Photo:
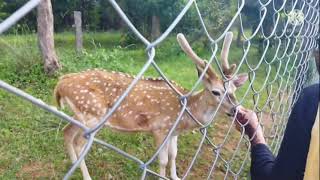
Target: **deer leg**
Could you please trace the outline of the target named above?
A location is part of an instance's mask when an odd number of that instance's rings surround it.
[[[159,154],[160,171],[160,175],[165,177],[166,175],[166,168],[168,161],[168,145],[166,144],[162,149]]]
[[[179,180],[181,179],[177,176],[176,167],[176,163],[177,149],[178,151],[177,146],[177,142],[178,136],[173,136],[168,140],[170,140],[169,143],[169,154],[170,162],[170,166],[171,170],[170,168],[171,178],[173,180]]]
[[[159,160],[159,164],[160,168],[159,174],[164,177],[166,177],[166,167],[168,163],[168,146],[169,142],[170,141],[166,142],[160,151],[158,156]],[[165,137],[165,135],[161,134],[155,134],[156,143],[157,147],[160,147]],[[161,177],[160,179],[162,179]]]
[[[79,130],[79,128],[77,126],[70,124],[64,129],[64,138],[65,146],[70,157],[73,164],[77,160],[77,156],[75,151],[74,148],[73,143],[74,145],[74,139],[77,134]]]
[[[79,132],[75,138],[74,145],[75,147],[75,151],[77,155],[77,157],[79,157],[81,152],[85,145],[87,141],[86,140],[83,136],[83,135],[82,131],[79,131]],[[82,162],[81,160],[80,167],[83,177],[84,180],[91,180],[91,178],[86,165],[85,160],[83,160]]]

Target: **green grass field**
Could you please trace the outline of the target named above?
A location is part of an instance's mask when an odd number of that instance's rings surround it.
[[[72,33],[62,33],[55,36],[56,50],[63,68],[58,74],[52,77],[47,77],[43,72],[41,58],[39,54],[35,35],[11,35],[0,37],[0,79],[5,81],[27,92],[51,105],[55,105],[52,93],[59,76],[67,73],[80,71],[90,68],[100,68],[128,73],[133,75],[138,72],[146,61],[146,55],[142,44],[122,44],[122,35],[118,33],[89,33],[84,36],[84,44],[85,50],[82,56],[76,55],[74,48],[74,38]],[[0,89],[0,179],[61,179],[72,164],[64,150],[62,129],[66,123],[46,112]],[[102,149],[100,146],[94,145],[86,160],[90,173],[94,179],[139,179],[141,172],[135,163],[109,150]],[[185,56],[176,43],[174,37],[170,37],[157,48],[155,60],[168,77],[186,88],[190,89],[197,79],[196,70],[190,59]],[[98,136],[102,139],[144,160],[148,160],[155,151],[153,140],[148,134],[125,134],[103,129]],[[194,134],[190,132],[180,135],[177,163],[179,176],[182,176],[189,164],[198,146],[201,137],[199,132]],[[188,179],[204,179],[215,157],[212,153],[212,147],[205,143]],[[216,144],[221,143],[231,123],[224,117],[218,117],[209,129],[209,135]],[[231,134],[223,147],[221,156],[229,161],[241,135],[232,127]],[[256,78],[252,86],[257,89],[263,88],[266,67],[262,65],[256,72]],[[251,66],[256,66],[261,56],[256,47],[252,46],[246,59]],[[245,155],[246,145],[242,143],[243,150],[238,153],[230,164],[233,170],[238,170]],[[230,61],[238,63],[243,54],[242,49],[232,45],[230,56]],[[202,57],[209,58],[210,54],[209,48],[205,48],[201,43],[195,43],[196,50]],[[222,161],[218,161],[218,165],[214,176],[218,179],[222,179],[226,169],[223,165]],[[250,88],[243,104],[249,108],[253,107],[253,93]],[[267,97],[266,89],[262,89],[257,107],[264,107]],[[248,83],[237,92],[237,97],[242,97],[248,89]],[[151,66],[146,73],[146,76],[159,76]],[[78,169],[71,179],[81,179],[81,173]],[[276,69],[272,66],[270,79],[276,75]],[[247,73],[248,67],[244,64],[239,71]],[[157,161],[151,165],[152,169],[157,170]],[[240,175],[245,178],[247,170]],[[272,88],[277,89],[276,85]],[[264,111],[268,111],[267,107]]]

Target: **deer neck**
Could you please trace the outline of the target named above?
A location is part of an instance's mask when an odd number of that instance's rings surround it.
[[[189,106],[188,107],[196,119],[203,124],[205,124],[209,122],[211,118],[212,114],[215,110],[215,107],[212,102],[209,101],[213,99],[209,96],[212,96],[209,91],[205,90],[201,90],[190,97],[189,104]],[[193,122],[194,129],[197,125],[197,123],[196,123],[190,118],[187,119],[190,121],[192,121],[191,125]]]

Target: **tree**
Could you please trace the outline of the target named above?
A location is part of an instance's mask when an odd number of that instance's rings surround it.
[[[7,15],[7,14],[4,10],[4,8],[6,4],[3,0],[0,0],[0,23],[3,19],[4,21],[4,19]]]
[[[38,27],[37,25],[38,33],[38,39],[39,45],[44,62],[44,68],[45,72],[49,75],[51,75],[60,68],[60,66],[57,55],[56,55],[54,47],[54,43],[53,18],[51,2],[50,0],[42,0],[40,4],[38,5],[37,10],[37,19]]]
[[[178,8],[174,8],[179,4],[177,0],[134,0],[136,1],[128,0],[122,0],[118,2],[122,8],[129,18],[140,31],[143,34],[148,37],[152,36],[154,38],[159,35],[161,31],[165,28],[165,25],[170,23],[170,22],[178,13],[182,9]]]
[[[83,19],[83,26],[85,30],[101,30],[105,31],[110,30],[119,30],[126,26],[125,25],[118,14],[110,4],[109,0],[52,0],[53,6],[54,26],[56,31],[66,31],[70,30],[74,21],[73,18],[73,11],[81,11]],[[143,35],[150,39],[155,39],[163,31],[168,27],[188,2],[188,0],[121,0],[117,0],[117,2],[129,18]],[[231,19],[235,12],[235,8],[238,2],[229,0],[203,0],[197,2],[199,8],[202,14],[208,29],[211,34],[215,35],[221,32],[221,31]],[[178,25],[175,30],[193,34],[203,34],[202,28],[198,16],[193,4],[191,8],[186,15]],[[7,14],[11,14],[25,3],[25,0],[0,0],[0,2],[6,2],[5,8],[1,12],[6,12]],[[18,22],[31,30],[36,27],[35,14],[36,13],[32,12]]]

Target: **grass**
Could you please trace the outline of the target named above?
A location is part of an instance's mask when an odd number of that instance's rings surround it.
[[[35,34],[21,35],[8,35],[0,38],[0,79],[9,83],[52,105],[56,105],[51,94],[60,75],[72,72],[76,72],[91,68],[100,68],[133,74],[137,74],[146,61],[146,54],[141,44],[125,44],[120,33],[115,32],[111,33],[87,33],[84,37],[84,53],[79,56],[75,53],[73,33],[63,33],[55,35],[56,51],[64,68],[53,77],[47,77],[43,72],[42,62],[37,46]],[[0,179],[61,179],[71,165],[69,158],[64,151],[63,142],[63,135],[61,129],[66,123],[30,104],[0,89]],[[87,159],[87,164],[93,179],[108,179],[112,177],[116,179],[139,179],[141,172],[136,164],[109,150],[105,150],[95,144]],[[182,52],[175,41],[175,37],[170,37],[157,48],[155,60],[167,76],[186,88],[190,89],[197,79],[196,72],[193,64]],[[149,135],[139,133],[133,134],[117,133],[105,129],[99,134],[100,138],[145,161],[152,156],[155,151],[153,140]],[[178,172],[180,176],[185,172],[197,148],[201,138],[200,132],[183,134],[179,137]],[[206,142],[202,148],[199,156],[190,174],[190,179],[204,179],[215,157],[212,147]],[[215,144],[221,144],[232,122],[223,117],[216,119],[209,129],[208,135]],[[225,160],[230,160],[241,135],[232,127],[231,132],[222,148],[221,155]],[[263,107],[267,99],[266,89],[262,89],[265,76],[265,64],[255,71],[256,76],[253,85],[257,90],[262,88],[259,98],[258,107]],[[239,170],[247,149],[246,144],[242,142],[241,149],[230,163],[230,167],[235,171]],[[248,94],[245,98],[244,105],[253,108],[253,93],[247,84],[237,92],[237,97],[242,97],[248,89]],[[248,64],[255,66],[260,58],[257,48],[252,46],[247,57]],[[215,179],[223,179],[227,169],[220,159],[214,175]],[[243,52],[233,44],[229,59],[234,62],[239,62]],[[202,44],[192,44],[202,57],[210,58],[210,52]],[[145,76],[159,76],[152,67],[146,72]],[[78,169],[71,179],[81,179],[81,173]],[[248,162],[243,170],[240,177],[247,177]],[[244,64],[239,71],[247,72],[249,67]],[[270,76],[274,77],[276,68],[272,68]],[[150,168],[157,170],[157,161]],[[274,85],[273,90],[280,86]],[[269,108],[263,109],[267,113]]]

